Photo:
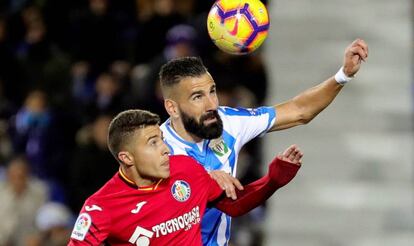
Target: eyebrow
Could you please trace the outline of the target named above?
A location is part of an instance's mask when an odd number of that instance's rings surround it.
[[[152,135],[148,138],[146,142],[148,142],[153,139],[156,138],[161,137],[159,135],[155,134],[153,135]]]
[[[203,94],[203,91],[202,90],[198,90],[196,91],[195,91],[190,94],[190,98],[194,95],[199,94]]]
[[[198,90],[196,91],[195,91],[190,94],[190,98],[194,95],[199,94],[203,94],[204,93],[203,90]],[[213,84],[210,88],[209,90],[216,89],[216,84]]]

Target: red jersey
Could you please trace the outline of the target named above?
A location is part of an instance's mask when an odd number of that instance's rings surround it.
[[[86,200],[74,227],[69,245],[98,245],[105,243],[112,245],[202,245],[200,223],[208,202],[216,199],[224,192],[204,169],[201,165],[191,158],[186,156],[170,156],[170,178],[160,181],[156,184],[148,187],[137,187],[120,172],[111,179],[98,191]]]

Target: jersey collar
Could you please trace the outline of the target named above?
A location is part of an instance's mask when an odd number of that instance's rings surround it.
[[[196,143],[188,141],[179,136],[176,132],[171,125],[171,121],[169,118],[165,123],[166,128],[169,133],[176,139],[182,143],[190,147],[191,148],[195,149],[199,149],[198,145]],[[205,145],[208,141],[209,140],[203,139],[203,145]]]
[[[155,183],[151,185],[147,186],[137,186],[134,181],[130,180],[122,171],[120,168],[118,174],[122,181],[123,181],[129,186],[135,189],[142,191],[153,191],[157,190],[160,184],[164,179],[161,179]]]

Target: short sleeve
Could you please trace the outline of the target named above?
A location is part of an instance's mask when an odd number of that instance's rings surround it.
[[[275,121],[276,117],[276,111],[274,107],[243,108],[220,107],[220,111],[224,124],[224,129],[228,132],[233,136],[237,138],[241,146],[248,142],[252,139],[267,132],[273,125]]]
[[[87,200],[84,205],[77,219],[72,232],[69,244],[69,246],[82,245],[99,245],[106,240],[107,236],[108,237],[110,225],[110,215],[109,211],[105,211],[104,208],[99,205],[99,203],[89,200]]]

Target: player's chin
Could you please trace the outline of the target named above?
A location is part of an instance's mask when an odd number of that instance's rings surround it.
[[[160,178],[166,179],[167,178],[170,176],[170,167],[167,163],[167,165],[161,165],[159,170],[159,174]]]

